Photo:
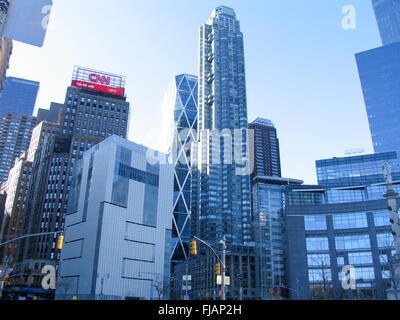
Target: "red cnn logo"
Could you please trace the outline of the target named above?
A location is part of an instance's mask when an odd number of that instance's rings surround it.
[[[99,83],[105,85],[110,85],[111,78],[110,77],[102,76],[98,74],[93,73],[89,75],[89,80],[94,83]]]

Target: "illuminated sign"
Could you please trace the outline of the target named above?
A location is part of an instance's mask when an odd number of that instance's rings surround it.
[[[72,85],[79,88],[88,89],[96,91],[103,92],[116,95],[124,96],[125,90],[124,91],[125,83],[125,77],[121,76],[83,68],[79,67],[75,67],[73,76]]]

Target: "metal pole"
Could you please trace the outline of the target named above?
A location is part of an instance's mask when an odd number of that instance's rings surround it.
[[[222,249],[223,249],[222,260],[222,300],[226,300],[226,289],[225,284],[226,268],[226,264],[225,266],[226,260],[226,249],[227,251],[226,243],[226,239],[224,236],[224,238],[221,242],[223,246]]]
[[[188,281],[189,283],[188,278],[188,261],[186,261],[186,290],[185,299],[189,300],[188,289]]]

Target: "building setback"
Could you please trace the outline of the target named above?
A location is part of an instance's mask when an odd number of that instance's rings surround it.
[[[72,170],[76,161],[82,158],[84,152],[111,135],[118,135],[125,138],[128,130],[129,110],[129,104],[126,100],[124,88],[125,81],[124,77],[78,67],[75,67],[71,86],[67,90],[64,106],[60,118],[60,126],[57,134],[39,146],[34,159],[32,170],[32,177],[23,224],[21,232],[27,234],[62,231],[64,227],[69,191],[72,180]],[[61,253],[56,247],[57,238],[55,234],[21,240],[18,248],[15,275],[18,279],[18,283],[30,286],[33,265],[44,263],[56,266]],[[41,277],[36,277],[34,286],[40,286]]]
[[[64,299],[75,296],[79,299],[122,299],[126,298],[145,299],[169,298],[170,258],[173,183],[174,165],[158,163],[156,159],[165,158],[167,156],[116,136],[112,136],[91,149],[85,152],[83,159],[76,163],[66,220],[64,247],[61,256],[56,299]]]

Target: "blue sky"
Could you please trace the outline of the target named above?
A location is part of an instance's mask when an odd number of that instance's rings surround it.
[[[54,7],[43,49],[15,42],[8,75],[39,81],[41,85],[36,107],[48,108],[51,101],[64,102],[66,89],[70,83],[74,64],[127,76],[126,94],[131,104],[130,140],[161,150],[162,105],[164,94],[173,76],[183,73],[198,74],[198,29],[206,21],[214,7],[224,5],[234,8],[244,33],[249,122],[258,117],[270,118],[277,127],[280,140],[283,176],[301,179],[308,183],[316,183],[315,160],[344,155],[345,150],[356,148],[365,148],[367,153],[373,152],[365,108],[354,53],[374,48],[381,44],[372,6],[369,0],[247,0],[216,1],[212,0],[143,0],[54,0]],[[347,4],[356,8],[356,30],[346,30],[342,29],[342,9]]]

